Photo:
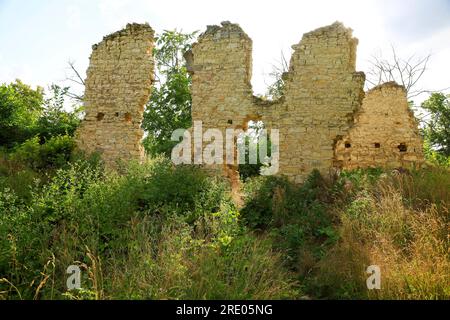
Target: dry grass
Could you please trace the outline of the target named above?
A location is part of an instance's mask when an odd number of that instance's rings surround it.
[[[340,241],[318,265],[315,283],[323,295],[336,298],[408,299],[450,299],[449,214],[449,172],[418,172],[410,174],[383,175],[372,190],[363,190],[350,205],[341,214]],[[369,265],[377,265],[381,267],[382,289],[370,291],[365,287],[365,281],[368,276],[365,271]]]

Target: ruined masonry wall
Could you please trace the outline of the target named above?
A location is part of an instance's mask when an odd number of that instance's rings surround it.
[[[363,88],[365,77],[363,72],[355,72],[357,39],[353,38],[352,31],[338,22],[305,34],[299,44],[294,45],[288,73],[284,75],[285,83],[285,95],[275,102],[265,101],[254,96],[251,85],[252,65],[252,41],[238,25],[223,21],[221,26],[209,26],[186,55],[188,70],[192,76],[192,119],[203,123],[202,133],[209,129],[219,129],[225,138],[225,129],[246,130],[249,120],[262,120],[267,129],[279,129],[280,135],[279,156],[279,174],[284,175],[294,182],[301,182],[314,168],[325,174],[335,169],[347,169],[376,166],[408,166],[423,162],[422,143],[414,117],[408,106],[404,88],[392,83],[382,85],[364,94]],[[87,74],[85,96],[86,116],[76,135],[78,147],[88,153],[99,152],[108,165],[115,167],[118,161],[141,160],[145,153],[140,142],[143,136],[141,125],[145,105],[149,97],[153,80],[154,64],[152,55],[154,32],[147,24],[129,24],[125,29],[105,37],[101,43],[94,45]],[[206,168],[223,173],[231,179],[232,185],[239,184],[237,164],[227,165],[225,160],[223,165],[211,165]],[[204,150],[194,144],[193,149],[198,149],[194,154],[201,155]],[[235,145],[233,157],[237,156]]]
[[[346,169],[351,169],[369,167],[409,167],[423,163],[423,142],[418,129],[418,125],[408,105],[406,93],[403,87],[391,82],[379,86],[369,91],[365,97],[361,108],[355,116],[354,125],[349,132],[336,145],[336,155],[337,165]]]
[[[79,148],[89,154],[99,152],[106,164],[113,167],[117,166],[117,161],[141,160],[145,154],[141,142],[143,132],[141,125],[145,105],[150,95],[152,85],[154,69],[154,63],[152,55],[154,32],[148,24],[128,24],[125,29],[112,34],[106,37],[99,44],[94,45],[87,74],[85,93],[85,104],[86,116],[76,134],[77,144]]]
[[[365,78],[363,72],[355,72],[357,39],[352,37],[352,30],[344,27],[341,23],[335,23],[329,26],[317,29],[304,35],[301,41],[298,45],[293,46],[294,52],[291,58],[289,72],[287,76],[285,94],[285,102],[281,107],[280,117],[278,121],[281,135],[280,144],[280,171],[296,182],[302,181],[313,169],[317,169],[323,174],[328,174],[334,162],[334,146],[339,137],[347,132],[353,119],[353,114],[360,106],[364,93],[363,89]]]
[[[238,25],[225,22],[220,26],[209,26],[204,34],[202,34],[189,55],[189,70],[193,76],[192,87],[193,106],[192,115],[194,121],[199,120],[203,121],[203,129],[216,128],[223,130],[227,128],[245,129],[249,120],[262,120],[268,129],[272,127],[280,130],[280,174],[286,175],[295,182],[301,182],[315,167],[323,173],[328,173],[334,161],[334,145],[339,138],[347,132],[352,122],[354,112],[360,105],[363,95],[364,74],[355,72],[356,50],[357,40],[352,37],[352,31],[339,23],[319,29],[304,35],[302,41],[293,47],[295,51],[291,59],[289,72],[286,76],[286,96],[274,103],[261,101],[253,96],[250,82],[252,63],[252,41]]]
[[[189,54],[188,69],[192,76],[192,85],[191,89],[192,99],[192,121],[202,121],[203,133],[209,129],[217,129],[221,130],[224,138],[226,128],[241,129],[246,129],[248,121],[257,116],[252,105],[252,88],[250,83],[251,77],[252,41],[238,25],[225,22],[220,26],[208,26],[206,32],[201,35],[198,42],[193,45],[192,50]],[[237,166],[227,165],[225,160],[223,165],[206,165],[207,170],[223,172],[234,184],[238,183]],[[201,146],[193,145],[193,150],[196,149],[195,155],[202,155]],[[194,156],[194,161],[199,159]]]

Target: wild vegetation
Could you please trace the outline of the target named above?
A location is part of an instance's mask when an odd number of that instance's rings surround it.
[[[192,35],[168,32],[158,38],[159,66],[163,80],[157,85],[155,97],[149,102],[143,127],[150,133],[145,144],[150,155],[145,164],[127,163],[119,173],[104,168],[97,155],[87,157],[74,150],[73,134],[79,122],[81,109],[65,110],[68,88],[52,86],[46,96],[42,89],[33,89],[19,81],[0,86],[0,266],[0,299],[450,299],[449,219],[450,197],[449,141],[448,130],[449,98],[443,94],[432,95],[423,105],[429,113],[423,126],[428,161],[423,168],[412,170],[385,170],[377,168],[344,172],[332,177],[324,177],[314,171],[302,185],[295,185],[282,178],[257,176],[258,168],[246,168],[242,175],[243,207],[233,204],[228,184],[193,166],[174,166],[166,155],[170,147],[171,125],[186,126],[190,120],[189,77],[182,62],[176,60],[192,39]],[[68,290],[66,269],[71,265],[78,265],[82,271],[81,290]],[[368,290],[366,268],[371,265],[379,265],[381,269],[381,290]]]

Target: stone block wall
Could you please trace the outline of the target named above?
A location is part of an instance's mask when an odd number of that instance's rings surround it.
[[[409,167],[420,165],[423,161],[423,142],[418,129],[418,125],[409,107],[404,87],[393,82],[389,82],[374,88],[367,93],[360,108],[354,118],[354,124],[350,130],[336,145],[336,165],[345,169],[350,169],[370,167]]]
[[[107,166],[116,167],[117,161],[142,160],[144,152],[141,142],[143,135],[141,124],[145,105],[150,95],[154,73],[154,63],[152,53],[154,45],[154,32],[148,24],[128,24],[125,29],[104,37],[103,41],[98,44],[94,45],[87,74],[85,90],[85,118],[76,134],[77,144],[79,148],[89,154],[96,152],[100,153]]]
[[[277,122],[280,128],[281,137],[280,146],[280,167],[281,173],[286,175],[296,182],[302,181],[313,169],[317,169],[323,174],[327,174],[332,167],[334,155],[334,146],[339,137],[347,132],[352,122],[353,114],[359,107],[364,94],[363,88],[365,79],[364,73],[355,72],[357,39],[352,37],[352,30],[344,27],[341,23],[335,23],[329,26],[321,28],[305,34],[298,45],[293,46],[294,52],[291,58],[289,72],[287,76],[285,94],[285,101],[280,107],[281,111]]]
[[[245,129],[249,121],[257,117],[256,109],[252,103],[253,95],[251,83],[252,41],[238,25],[227,22],[223,22],[221,26],[208,26],[206,31],[199,37],[198,42],[193,45],[188,61],[188,70],[192,76],[192,121],[202,121],[203,133],[210,129],[218,129],[222,131],[224,138],[226,128]],[[223,165],[214,165],[206,166],[209,170],[222,172],[232,180],[236,182],[237,176],[237,165],[227,165],[225,160]],[[193,145],[196,154],[201,155],[203,148],[198,145]]]
[[[251,84],[252,66],[252,41],[239,25],[223,21],[221,26],[209,26],[186,55],[188,71],[192,74],[192,120],[202,122],[202,130],[193,134],[205,133],[209,129],[219,129],[225,139],[227,129],[246,130],[249,120],[262,120],[269,131],[273,128],[279,130],[279,174],[287,176],[291,181],[301,182],[314,168],[325,174],[336,169],[349,169],[374,166],[407,166],[423,162],[422,143],[414,117],[408,106],[404,89],[392,82],[373,89],[365,95],[363,88],[365,77],[363,72],[355,72],[357,39],[352,36],[352,31],[338,22],[305,34],[300,42],[294,45],[289,70],[285,76],[285,95],[276,101],[265,101],[254,96]],[[140,160],[145,155],[141,142],[143,132],[140,126],[145,105],[149,97],[153,79],[154,63],[152,55],[154,32],[147,24],[129,24],[125,29],[105,37],[101,43],[94,45],[87,74],[85,97],[86,117],[77,133],[78,147],[88,153],[99,152],[108,165],[116,166],[118,161]],[[204,166],[229,177],[234,186],[239,185],[235,135],[232,156],[235,164],[227,164],[227,151],[224,143],[224,164]],[[208,141],[201,146],[194,143],[194,163],[202,163],[201,155]]]
[[[220,26],[209,26],[205,33],[201,35],[189,54],[189,69],[193,75],[192,88],[192,116],[194,121],[198,120],[203,122],[203,129],[216,128],[223,130],[227,128],[245,129],[249,120],[262,120],[267,128],[275,128],[280,130],[280,174],[286,175],[295,182],[300,182],[315,168],[326,174],[334,163],[334,147],[339,137],[345,134],[352,123],[354,113],[360,105],[363,97],[364,74],[355,72],[356,50],[357,40],[352,37],[352,31],[339,23],[313,31],[304,35],[302,41],[295,46],[286,80],[285,96],[275,102],[266,102],[254,97],[250,83],[252,64],[252,41],[238,25],[225,22]],[[233,166],[227,166],[234,170]]]

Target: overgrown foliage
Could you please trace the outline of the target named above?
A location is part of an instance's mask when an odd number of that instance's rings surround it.
[[[47,98],[42,88],[33,89],[29,86],[24,84],[19,80],[15,82],[8,85],[4,84],[0,86],[0,146],[7,148],[12,148],[38,135],[41,144],[52,137],[64,135],[72,136],[80,121],[79,116],[81,109],[77,108],[73,111],[68,111],[64,110],[65,98],[69,88],[62,88],[56,85],[52,85]]]
[[[425,125],[424,129],[424,133],[430,149],[435,151],[446,158],[450,157],[450,96],[442,93],[433,93],[428,100],[427,100],[422,104],[422,108],[427,112],[426,118],[422,119]]]
[[[345,193],[346,203],[340,210],[339,241],[315,267],[314,276],[310,280],[311,289],[320,296],[331,298],[411,299],[448,299],[450,295],[448,284],[448,271],[450,267],[448,234],[449,222],[450,186],[449,171],[445,169],[433,169],[429,171],[419,171],[403,174],[396,172],[383,174],[362,189],[348,179],[348,192]],[[364,282],[367,277],[364,269],[370,265],[379,265],[382,272],[382,290],[368,291]]]
[[[296,273],[303,292],[314,298],[353,299],[449,299],[450,293],[447,283],[450,267],[448,234],[450,195],[450,172],[446,168],[432,167],[428,169],[402,173],[396,170],[386,172],[380,169],[360,170],[343,173],[332,183],[324,181],[316,171],[301,187],[294,186],[283,180],[271,178],[259,178],[247,183],[247,203],[241,214],[249,227],[270,233],[276,248],[286,253],[289,259],[286,266]],[[382,290],[369,291],[366,286],[366,268],[371,265],[379,265],[382,272]]]
[[[66,169],[61,169],[45,186],[33,188],[33,202],[25,203],[7,188],[0,193],[0,206],[2,213],[0,220],[0,273],[5,276],[0,285],[2,298],[51,299],[65,298],[102,299],[118,298],[139,299],[178,299],[285,298],[295,295],[294,282],[283,267],[281,254],[274,251],[269,239],[251,234],[239,222],[239,214],[233,206],[223,182],[205,176],[194,168],[173,167],[167,159],[157,159],[142,166],[132,165],[124,176],[108,172],[89,162],[75,162]],[[65,271],[68,265],[78,264],[83,270],[83,291],[67,292]]]
[[[187,71],[183,54],[190,49],[191,45],[195,38],[197,32],[191,33],[183,33],[175,30],[173,31],[165,31],[157,37],[154,53],[157,71],[157,76],[158,80],[153,87],[151,97],[146,107],[142,127],[148,134],[144,142],[147,151],[150,155],[165,154],[170,156],[171,151],[176,142],[171,141],[171,137],[174,130],[179,129],[188,129],[191,125],[191,108],[192,100],[190,91],[191,79]]]
[[[79,160],[70,162],[43,181],[22,179],[28,186],[28,194],[14,191],[13,180],[3,181],[0,197],[0,273],[3,277],[0,284],[0,297],[7,299],[257,299],[299,298],[307,294],[310,298],[429,299],[448,299],[449,244],[448,239],[450,192],[450,171],[437,167],[408,172],[376,169],[345,172],[333,180],[325,179],[316,171],[301,185],[294,185],[282,178],[268,177],[253,177],[245,183],[245,206],[239,210],[231,200],[229,186],[223,181],[206,175],[195,167],[173,166],[168,158],[160,157],[143,165],[133,164],[122,174],[105,171],[98,161]],[[365,285],[367,266],[377,264],[382,270],[382,291],[369,291]],[[66,267],[76,264],[82,269],[82,290],[66,291]]]
[[[433,163],[417,170],[384,170],[379,168],[342,172],[335,177],[323,177],[315,170],[302,185],[295,185],[283,178],[254,176],[263,164],[260,158],[254,166],[242,166],[244,205],[241,209],[232,202],[228,183],[192,166],[175,166],[164,156],[150,158],[143,165],[128,163],[121,174],[106,170],[96,155],[89,159],[74,153],[73,133],[78,123],[78,111],[68,112],[63,109],[67,88],[51,87],[52,97],[44,98],[41,88],[34,90],[18,81],[0,88],[1,135],[0,160],[0,299],[296,299],[301,298],[340,299],[450,299],[448,279],[450,269],[449,242],[450,174],[446,146],[448,97],[435,94],[423,105],[430,113],[430,124],[425,128],[427,157]],[[166,82],[156,95],[155,108],[146,113],[147,125],[155,131],[146,140],[150,153],[166,153],[171,149],[170,133],[179,126],[188,127],[190,113],[189,78],[179,58],[193,36],[167,31],[161,38],[156,52]],[[374,291],[367,290],[365,269],[371,265],[380,265],[382,273],[382,290]],[[82,269],[82,289],[68,291],[66,268],[75,264]]]
[[[0,85],[0,145],[7,147],[11,147],[15,144],[20,143],[31,137],[34,133],[39,117],[43,110],[44,94],[42,88],[33,89],[19,80],[8,85],[4,84]]]

